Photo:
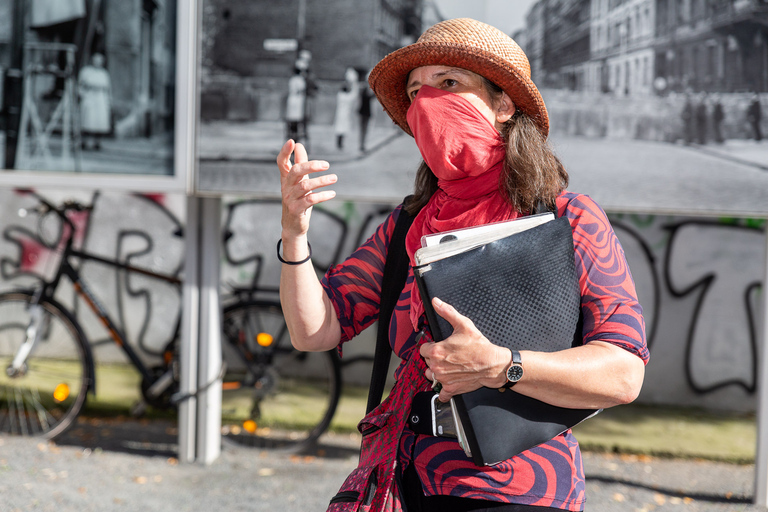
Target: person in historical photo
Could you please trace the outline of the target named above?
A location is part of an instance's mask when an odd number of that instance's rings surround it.
[[[725,113],[719,93],[712,96],[712,112],[713,134],[715,142],[719,144],[723,143],[725,140],[722,125],[725,118]]]
[[[288,81],[288,90],[285,110],[286,132],[288,137],[297,140],[303,140],[306,136],[306,125],[305,121],[307,94],[307,86],[306,81],[300,69],[298,67],[294,69],[294,73]]]
[[[685,95],[685,99],[681,114],[683,130],[683,140],[686,145],[693,143],[695,138],[695,107],[691,94],[688,90]]]
[[[345,79],[343,84],[336,95],[336,100],[334,120],[334,134],[336,138],[336,147],[340,150],[344,150],[344,141],[353,130],[354,120],[354,112],[358,96],[358,74],[352,68],[348,68],[345,73]]]
[[[762,131],[761,127],[762,111],[759,94],[755,93],[752,96],[750,103],[747,109],[747,119],[750,126],[751,134],[752,138],[758,142],[762,140]]]
[[[359,123],[359,148],[361,152],[366,152],[366,143],[371,117],[372,116],[371,103],[373,96],[372,92],[370,89],[366,75],[364,80],[360,80],[359,103],[358,109]]]
[[[708,100],[707,95],[703,92],[697,99],[695,110],[695,120],[696,142],[701,145],[705,145],[707,142],[708,118]]]
[[[499,464],[478,466],[461,449],[455,438],[416,433],[408,423],[414,393],[436,389],[441,403],[483,387],[524,395],[563,408],[601,409],[634,401],[640,390],[648,357],[642,311],[622,249],[603,210],[588,196],[567,191],[568,174],[548,144],[549,118],[543,99],[530,77],[529,60],[514,40],[492,26],[467,18],[443,21],[426,30],[415,43],[390,53],[373,68],[369,80],[373,92],[395,123],[414,138],[424,160],[416,175],[414,194],[397,207],[358,250],[319,280],[312,265],[308,237],[312,208],[336,196],[328,187],[339,181],[326,161],[310,160],[304,146],[289,139],[277,157],[282,193],[282,237],[277,247],[282,266],[280,291],[283,309],[294,347],[307,351],[331,350],[350,340],[375,321],[388,322],[389,343],[401,360],[390,396],[364,419],[365,432],[361,460],[378,460],[375,469],[362,467],[350,476],[332,502],[332,510],[352,510],[352,501],[366,499],[367,474],[376,470],[377,489],[371,507],[396,506],[402,495],[408,511],[457,510],[541,511],[548,510],[584,510],[585,482],[579,445],[570,429]],[[515,350],[492,344],[470,319],[436,297],[430,307],[453,326],[453,335],[434,343],[413,273],[414,257],[424,235],[524,217],[537,210],[542,204],[570,222],[578,277],[582,320],[573,347],[561,351]],[[386,259],[391,251],[405,251],[411,265],[391,318],[379,318]],[[392,241],[398,220],[406,215],[415,217],[403,241]]]
[[[78,88],[80,100],[80,118],[82,137],[82,145],[83,149],[101,150],[101,138],[111,132],[111,81],[109,73],[105,67],[104,56],[96,52],[91,59],[91,64],[82,67],[78,75]]]

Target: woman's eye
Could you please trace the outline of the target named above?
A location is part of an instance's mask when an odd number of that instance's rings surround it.
[[[413,101],[415,98],[418,92],[418,88],[414,90],[410,91],[408,95],[411,101]]]
[[[453,87],[459,83],[456,80],[452,79],[447,79],[443,82],[445,87]]]

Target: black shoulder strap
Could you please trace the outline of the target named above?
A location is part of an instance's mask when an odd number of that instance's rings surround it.
[[[414,218],[402,207],[397,220],[393,234],[389,244],[383,274],[376,346],[366,412],[370,412],[381,403],[392,351],[389,339],[389,324],[397,302],[406,282],[409,265],[409,260],[405,247],[405,238]],[[403,206],[409,201],[410,196],[404,199]]]
[[[549,205],[543,200],[539,199],[537,203],[536,207],[533,213],[536,214],[551,212],[554,214],[555,218],[559,218],[558,211],[556,205],[553,207]]]

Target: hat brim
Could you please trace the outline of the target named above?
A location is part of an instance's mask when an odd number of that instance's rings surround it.
[[[454,42],[425,41],[415,43],[392,52],[380,61],[370,73],[369,82],[371,88],[392,120],[408,134],[413,136],[406,119],[407,113],[410,103],[406,91],[406,83],[409,73],[415,68],[428,65],[442,65],[466,69],[484,77],[497,85],[509,95],[516,107],[533,119],[546,138],[549,131],[549,121],[546,107],[539,91],[530,78],[522,74],[506,60],[488,51]]]

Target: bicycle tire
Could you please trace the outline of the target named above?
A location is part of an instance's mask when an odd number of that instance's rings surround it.
[[[223,315],[223,356],[227,367],[222,386],[222,436],[238,444],[261,448],[281,449],[297,451],[313,445],[327,429],[335,413],[341,392],[341,366],[338,354],[334,350],[325,352],[300,352],[292,347],[280,304],[276,301],[249,300],[225,308]]]
[[[11,369],[14,357],[25,340],[27,327],[31,322],[30,306],[33,300],[33,294],[29,292],[10,292],[0,294],[0,404],[0,433],[12,435],[35,436],[50,440],[66,431],[76,419],[85,404],[87,393],[92,385],[94,372],[91,352],[81,327],[68,311],[54,301],[44,300],[39,303],[45,314],[38,328],[42,329],[41,336],[19,371],[13,373]]]

